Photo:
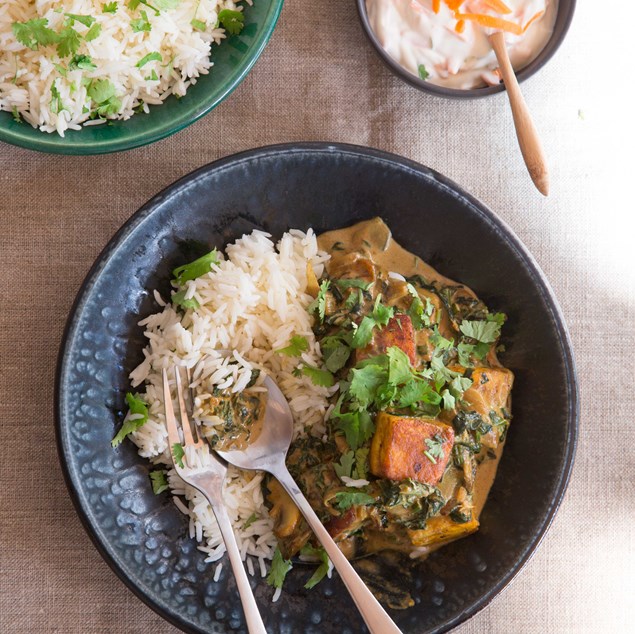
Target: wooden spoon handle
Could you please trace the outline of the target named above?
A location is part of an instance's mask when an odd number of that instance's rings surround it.
[[[510,61],[503,32],[496,32],[489,36],[489,40],[496,55],[508,95],[514,120],[517,137],[522,154],[529,173],[537,189],[546,197],[549,192],[549,177],[546,159],[539,137],[528,108],[522,94],[514,71]]]

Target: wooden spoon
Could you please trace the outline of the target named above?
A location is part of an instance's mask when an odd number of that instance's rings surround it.
[[[518,142],[527,168],[533,182],[538,190],[546,197],[549,192],[549,177],[546,159],[538,134],[525,101],[520,90],[517,79],[509,58],[503,32],[499,31],[489,35],[489,40],[496,55],[511,106]]]

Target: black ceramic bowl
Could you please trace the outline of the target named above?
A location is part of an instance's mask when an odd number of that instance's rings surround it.
[[[394,74],[414,87],[426,92],[445,97],[464,99],[483,97],[504,91],[505,87],[502,82],[495,86],[487,86],[470,89],[457,89],[434,85],[414,75],[404,68],[385,51],[371,27],[366,6],[366,0],[356,0],[359,15],[364,32],[377,53],[384,63],[391,69]],[[564,39],[574,15],[576,0],[558,0],[558,9],[553,32],[548,42],[540,53],[532,62],[516,73],[519,83],[531,76],[546,64],[556,52]]]
[[[187,523],[166,494],[153,495],[148,476],[149,467],[128,440],[114,451],[109,443],[122,417],[129,372],[142,360],[143,335],[137,321],[158,309],[151,289],[167,292],[173,267],[259,227],[277,236],[290,227],[323,231],[378,215],[384,218],[400,243],[438,268],[441,273],[470,285],[493,309],[506,311],[504,363],[517,375],[513,395],[514,417],[499,472],[481,519],[480,531],[433,554],[423,563],[408,562],[385,573],[390,580],[410,591],[416,603],[410,610],[390,612],[404,633],[442,632],[453,627],[486,605],[517,573],[535,549],[550,524],[565,491],[573,461],[577,434],[577,385],[570,342],[562,316],[548,284],[532,257],[502,220],[446,178],[411,161],[379,151],[344,145],[302,144],[269,147],[239,154],[203,167],[163,191],[133,215],[109,243],[89,273],[72,308],[60,352],[56,388],[56,420],[59,455],[70,493],[88,533],[109,565],[138,596],[166,618],[188,632],[246,631],[236,589],[227,564],[218,583],[212,581],[213,571],[187,534]],[[360,633],[366,630],[338,577],[323,581],[312,592],[302,589],[308,572],[297,565],[289,576],[281,600],[271,605],[272,589],[260,578],[252,580],[269,632],[296,634]]]

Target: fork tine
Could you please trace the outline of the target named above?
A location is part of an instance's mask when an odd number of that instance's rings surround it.
[[[170,448],[170,454],[172,457],[172,448],[174,444],[180,444],[181,440],[179,435],[178,428],[174,412],[171,394],[166,369],[162,369],[164,403],[166,423]]]
[[[184,400],[182,383],[179,368],[175,366],[174,371],[177,389],[177,395],[180,413],[181,426],[182,426],[185,444],[187,446],[193,446],[198,444],[198,436],[195,441],[192,431],[192,428],[186,409]]]

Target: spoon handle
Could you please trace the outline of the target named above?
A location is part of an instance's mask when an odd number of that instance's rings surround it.
[[[294,501],[325,550],[348,590],[363,618],[371,634],[401,634],[401,632],[362,580],[331,537],[283,464],[278,464],[270,470]]]
[[[267,634],[265,627],[253,594],[241,557],[231,523],[224,505],[220,504],[212,504],[212,508],[225,543],[227,552],[235,577],[249,633],[254,634]]]
[[[549,192],[549,177],[546,158],[535,126],[528,108],[521,91],[514,71],[510,61],[503,32],[496,32],[489,36],[489,40],[496,55],[508,96],[513,116],[517,137],[522,155],[530,175],[536,187],[543,195],[547,196]]]

